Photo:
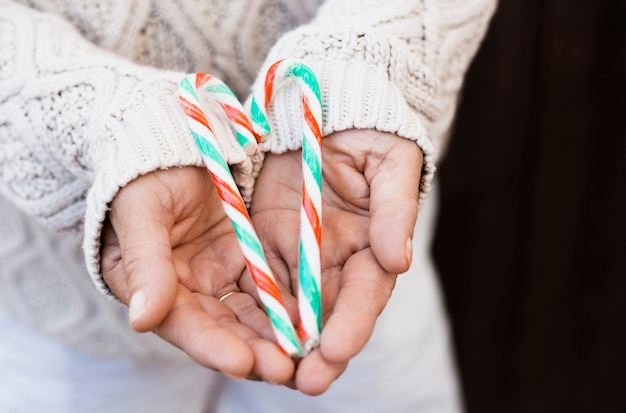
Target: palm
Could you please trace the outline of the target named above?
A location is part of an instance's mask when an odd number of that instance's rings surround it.
[[[322,391],[345,368],[346,362],[361,349],[371,334],[376,317],[384,307],[395,284],[395,274],[406,271],[410,261],[403,234],[412,229],[417,213],[417,190],[421,165],[420,152],[414,143],[395,137],[381,136],[375,132],[347,131],[324,139],[323,158],[322,267],[322,304],[325,322],[320,350],[314,352],[300,363],[296,378],[296,385],[306,392],[314,394]],[[300,154],[292,152],[280,155],[268,155],[256,185],[252,206],[252,219],[266,250],[267,258],[286,291],[295,291],[297,287],[297,247],[301,192]],[[405,175],[409,177],[407,183],[399,179],[387,183],[390,171],[393,177]],[[396,201],[396,185],[408,186],[399,197],[404,201]],[[294,298],[289,296],[286,301],[295,313]],[[250,289],[249,280],[241,280],[240,285]]]
[[[184,350],[199,363],[237,377],[252,375],[283,383],[291,376],[293,369],[291,361],[272,343],[262,339],[254,329],[260,312],[254,300],[245,293],[233,297],[235,312],[218,299],[226,293],[238,290],[237,284],[246,266],[231,224],[223,211],[221,203],[205,170],[189,167],[156,172],[137,179],[120,191],[113,203],[109,222],[103,232],[102,270],[109,287],[121,301],[128,303],[137,291],[142,291],[146,298],[146,310],[130,322],[137,331],[153,330],[163,338]],[[239,322],[237,308],[243,313],[239,316],[249,327]]]
[[[263,242],[267,259],[285,291],[294,293],[298,287],[298,233],[301,193],[300,166],[300,152],[292,152],[282,155],[268,155],[265,161],[263,170],[257,182],[251,213],[257,231]],[[340,197],[325,176],[323,180],[322,254],[322,296],[324,300],[324,315],[326,319],[334,305],[344,267],[350,259],[369,248],[367,233],[369,220],[368,211]],[[295,297],[287,297],[288,304],[295,304]],[[272,194],[267,197],[262,194]]]

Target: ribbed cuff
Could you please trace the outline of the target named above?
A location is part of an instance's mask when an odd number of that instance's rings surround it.
[[[323,135],[350,129],[372,129],[393,134],[416,142],[423,153],[424,161],[421,178],[419,199],[420,205],[430,191],[430,184],[435,171],[436,154],[422,121],[417,113],[409,106],[400,90],[389,80],[386,67],[379,69],[361,61],[350,61],[338,59],[315,59],[306,57],[302,60],[315,71],[320,84],[323,116]],[[302,127],[300,95],[297,84],[293,82],[277,93],[269,108],[269,119],[273,129],[269,139],[261,145],[261,149],[266,152],[279,153],[300,148]]]

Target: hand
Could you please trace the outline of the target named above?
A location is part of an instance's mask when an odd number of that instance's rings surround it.
[[[414,142],[393,135],[367,130],[352,130],[333,134],[323,139],[322,288],[324,323],[320,347],[299,362],[293,385],[305,393],[313,395],[323,393],[347,366],[349,360],[361,350],[371,336],[376,319],[387,303],[395,284],[396,275],[408,270],[411,260],[411,240],[418,210],[417,200],[422,162],[422,153]],[[296,295],[298,260],[298,232],[301,195],[301,152],[290,152],[280,155],[268,154],[256,184],[251,211],[253,222],[266,251],[267,258],[276,276],[284,285],[284,289]],[[241,278],[240,285],[245,291],[254,291],[250,278]],[[285,300],[292,312],[297,312],[292,295]]]
[[[245,268],[245,262],[232,226],[226,215],[207,171],[193,166],[157,171],[138,178],[120,190],[112,203],[108,219],[103,230],[102,267],[103,276],[112,292],[130,307],[129,314],[131,325],[138,332],[153,330],[159,336],[183,350],[199,363],[235,378],[252,377],[282,384],[293,376],[294,362],[271,341],[261,338],[254,328],[258,325],[259,332],[268,326],[262,323],[265,315],[250,295],[240,292],[237,283]],[[235,302],[243,313],[235,314],[226,304],[227,300]],[[238,291],[222,302],[218,299],[231,291]]]

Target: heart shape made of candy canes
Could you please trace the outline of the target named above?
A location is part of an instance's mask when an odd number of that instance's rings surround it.
[[[248,268],[269,318],[278,343],[285,352],[292,356],[303,356],[319,345],[322,315],[321,302],[321,266],[320,262],[322,185],[321,140],[322,111],[320,90],[316,76],[310,68],[298,60],[284,59],[272,64],[266,72],[264,83],[254,90],[250,103],[249,117],[245,112],[241,104],[227,85],[214,76],[204,73],[189,74],[180,82],[179,98],[194,139],[220,198],[225,211],[232,223]],[[279,292],[278,286],[270,268],[244,202],[222,153],[198,98],[198,90],[206,92],[217,101],[229,120],[234,134],[246,154],[253,155],[257,149],[257,143],[268,137],[271,132],[267,111],[272,98],[286,82],[296,80],[301,93],[303,123],[302,144],[302,199],[300,211],[298,297],[299,319],[296,330],[291,321]]]

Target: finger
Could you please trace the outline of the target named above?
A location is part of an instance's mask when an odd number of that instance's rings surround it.
[[[202,365],[222,372],[230,377],[237,379],[242,379],[249,375],[254,366],[254,355],[250,348],[236,333],[221,325],[217,320],[231,319],[235,320],[234,314],[224,305],[220,305],[219,300],[215,299],[216,305],[205,308],[201,307],[195,297],[183,285],[178,286],[175,302],[166,318],[155,330],[159,336],[181,349],[197,362]]]
[[[381,313],[390,297],[395,284],[396,276],[383,270],[372,253],[371,249],[365,249],[352,256],[343,268],[344,272],[334,307],[322,331],[320,349],[324,359],[332,363],[342,363],[346,362],[360,351],[370,338],[377,318]]]
[[[338,151],[337,146],[337,140],[330,142],[325,148],[323,169],[324,171],[323,194],[324,208],[330,205],[361,215],[368,215],[370,196],[370,190],[369,183],[363,174],[363,165],[364,161],[360,159],[356,160]]]
[[[168,223],[164,222],[165,213],[153,205],[147,205],[140,212],[133,203],[134,197],[128,197],[120,192],[113,205],[110,215],[111,222],[118,236],[123,264],[124,279],[117,280],[115,293],[119,299],[129,305],[129,320],[133,329],[140,332],[152,330],[161,322],[174,303],[178,282],[172,252]]]
[[[256,334],[265,339],[271,341],[276,341],[274,332],[269,318],[263,309],[259,306],[254,297],[245,292],[236,292],[233,294],[229,295],[221,302],[229,307],[234,313],[240,323],[255,331]]]
[[[301,168],[299,152],[289,152],[281,155],[268,154],[265,159],[263,167],[255,184],[255,190],[251,208],[251,218],[262,245],[267,261],[278,284],[279,291],[292,319],[297,321],[297,306],[294,291],[297,287],[298,263],[298,230],[300,222],[301,184]],[[247,272],[240,281],[240,288],[254,296],[261,305],[253,280]]]
[[[297,272],[298,262],[298,244],[300,217],[299,204],[297,204],[294,209],[280,209],[259,212],[254,214],[251,218],[264,250],[266,258],[274,273],[286,286],[290,286],[292,273]]]
[[[298,248],[297,250],[298,231],[300,220],[301,190],[301,174],[299,161],[294,152],[277,156],[267,156],[262,170],[255,184],[255,190],[251,208],[251,217],[260,240],[264,247],[269,262],[273,269],[281,276],[287,275],[297,264]],[[288,279],[282,280],[288,285]]]
[[[301,166],[301,151],[290,151],[279,155],[268,153],[264,159],[263,166],[255,183],[255,189],[251,207],[252,215],[263,211],[281,209],[298,211],[300,206],[302,177]]]
[[[325,359],[319,349],[315,349],[303,359],[299,363],[295,378],[295,388],[308,395],[315,396],[324,393],[330,386],[343,372],[347,368],[348,362],[333,363]]]
[[[281,350],[273,341],[275,341],[269,320],[265,314],[258,306],[252,297],[244,293],[236,293],[228,296],[222,303],[212,297],[196,296],[203,309],[210,314],[223,314],[217,320],[221,326],[233,332],[248,345],[254,356],[254,366],[252,370],[252,376],[274,384],[284,384],[293,377],[295,367],[292,359]],[[230,312],[224,313],[225,308],[229,308]]]
[[[101,270],[103,278],[111,292],[118,297],[120,297],[119,292],[125,289],[123,286],[125,282],[118,286],[120,282],[125,280],[121,251],[117,235],[113,229],[108,216],[104,220],[101,236],[101,245],[100,249],[101,263]]]
[[[384,269],[393,273],[402,273],[408,270],[412,256],[411,240],[418,212],[418,198],[420,175],[422,160],[421,152],[414,142],[399,139],[382,162],[378,161],[366,166],[365,174],[369,173],[368,168],[378,168],[371,181],[370,210],[371,214],[370,233],[370,241],[374,254]]]

